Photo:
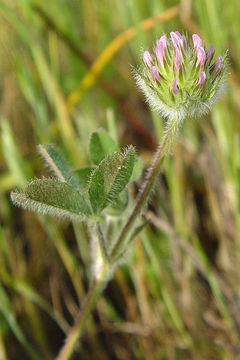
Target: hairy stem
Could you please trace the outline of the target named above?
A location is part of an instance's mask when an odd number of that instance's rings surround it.
[[[69,360],[76,347],[76,345],[80,337],[85,326],[86,321],[91,312],[94,307],[98,297],[101,292],[103,285],[105,281],[106,271],[102,271],[101,277],[94,278],[84,301],[81,309],[78,315],[74,325],[66,339],[65,343],[56,359],[57,360]]]
[[[103,259],[109,263],[110,261],[106,245],[106,243],[102,229],[100,224],[99,221],[97,224],[97,228],[99,243],[101,250],[103,258]]]
[[[167,130],[156,152],[151,165],[146,179],[140,192],[138,198],[137,196],[136,204],[116,243],[112,250],[110,257],[112,260],[119,256],[119,252],[124,241],[133,227],[138,216],[147,202],[149,198],[151,192],[153,188],[161,166],[164,160],[165,156],[168,152],[171,146],[174,136],[176,132],[179,121],[173,119],[168,125]]]

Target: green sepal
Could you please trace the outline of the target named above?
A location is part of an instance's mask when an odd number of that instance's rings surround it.
[[[91,215],[90,209],[82,194],[69,184],[55,180],[55,179],[48,178],[46,179],[37,179],[28,184],[24,192],[25,193],[13,192],[11,194],[11,198],[14,203],[22,207],[36,212],[42,214],[46,214],[58,217],[65,217],[74,220],[84,219],[86,217]]]
[[[135,150],[131,145],[124,153],[116,152],[107,156],[96,168],[93,172],[91,178],[89,186],[89,196],[93,211],[96,214],[100,214],[103,209],[108,205],[116,200],[121,192],[126,186],[131,178],[135,161]]]
[[[102,130],[98,130],[98,131],[93,132],[90,137],[89,144],[89,153],[93,164],[97,165],[108,155],[117,151],[119,149],[118,148],[115,142],[106,132]]]

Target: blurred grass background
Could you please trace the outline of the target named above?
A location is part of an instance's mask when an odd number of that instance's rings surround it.
[[[197,360],[240,359],[240,144],[239,139],[240,117],[240,2],[236,0],[160,0],[51,0],[0,0],[0,87],[1,91],[0,110],[1,137],[0,168],[0,360],[53,359],[63,343],[65,336],[77,313],[87,290],[89,273],[88,235],[84,225],[58,221],[15,208],[9,201],[9,192],[16,187],[22,188],[35,176],[48,175],[36,152],[36,144],[52,142],[58,145],[75,167],[88,165],[88,156],[85,149],[90,131],[103,127],[117,137],[121,145],[134,144],[146,167],[163,129],[162,122],[158,115],[150,112],[134,83],[130,67],[139,64],[140,47],[149,48],[162,33],[177,30],[202,35],[208,44],[213,43],[218,55],[229,49],[231,63],[229,80],[224,97],[214,108],[210,115],[199,121],[192,120],[185,123],[181,134],[164,166],[155,194],[147,213],[151,223],[140,235],[128,264],[119,269],[99,300],[73,359],[144,359]],[[134,190],[139,189],[140,179]]]

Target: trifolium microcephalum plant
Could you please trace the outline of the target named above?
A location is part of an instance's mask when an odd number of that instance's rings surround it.
[[[88,150],[90,163],[87,167],[72,169],[62,154],[51,144],[40,145],[40,153],[56,178],[48,178],[36,179],[29,183],[23,191],[12,192],[11,197],[15,204],[38,213],[67,218],[76,221],[85,222],[89,234],[90,244],[89,248],[91,261],[90,282],[89,290],[74,324],[56,360],[66,360],[70,359],[85,325],[85,323],[99,296],[118,265],[125,261],[125,255],[138,234],[147,223],[141,216],[150,197],[163,162],[184,119],[188,117],[198,117],[208,112],[220,93],[226,78],[228,58],[226,53],[222,56],[214,57],[214,48],[211,44],[207,49],[202,39],[196,34],[190,37],[177,31],[170,33],[169,37],[163,35],[156,43],[151,53],[145,49],[142,55],[142,63],[135,73],[137,83],[151,106],[167,119],[165,130],[142,187],[135,200],[129,191],[128,185],[133,179],[137,161],[135,150],[131,145],[122,152],[110,135],[101,130],[95,131],[90,137]]]

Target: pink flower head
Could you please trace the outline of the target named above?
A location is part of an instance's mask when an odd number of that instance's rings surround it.
[[[203,47],[203,43],[201,38],[196,34],[193,34],[192,37],[193,43],[195,48],[197,49],[199,47]]]
[[[144,51],[143,56],[143,60],[145,64],[146,65],[150,68],[152,64],[153,61],[150,53],[148,52],[150,51]]]
[[[181,32],[175,31],[167,35],[159,36],[152,51],[144,53],[144,61],[141,66],[135,72],[135,77],[138,85],[145,95],[149,104],[158,110],[164,117],[168,117],[170,121],[181,121],[188,117],[200,116],[206,113],[210,109],[212,104],[220,93],[219,89],[224,85],[226,75],[228,67],[228,54],[226,53],[222,56],[213,55],[215,51],[213,45],[205,46],[205,42],[199,35],[194,34],[190,36]]]
[[[202,87],[206,79],[206,75],[205,72],[200,72],[199,75],[199,79],[198,84],[199,88],[203,88]]]
[[[200,67],[203,68],[205,63],[206,57],[205,51],[203,47],[201,46],[196,49],[197,51],[197,62],[196,67],[197,65],[197,68],[200,63]]]
[[[215,50],[213,45],[210,45],[207,51],[207,60],[210,62],[213,56]]]
[[[183,64],[182,63],[181,56],[180,58],[180,53],[178,48],[176,48],[175,51],[175,57],[174,66],[175,70],[179,71]]]
[[[152,66],[150,70],[153,81],[158,81],[156,80],[160,81],[160,76],[158,70],[156,66]]]
[[[170,34],[173,46],[176,49],[181,49],[182,46],[183,48],[183,39],[180,33],[178,32],[171,32]]]
[[[222,57],[220,56],[218,56],[216,60],[216,62],[213,74],[216,75],[218,74],[221,68],[222,64]]]
[[[174,79],[172,82],[172,89],[171,89],[173,94],[177,94],[178,92],[178,88],[177,83],[178,83],[177,79]]]
[[[155,50],[155,54],[159,63],[162,64],[163,64],[163,60],[165,56],[164,42],[163,44],[163,42],[159,40],[157,43],[156,49]]]

